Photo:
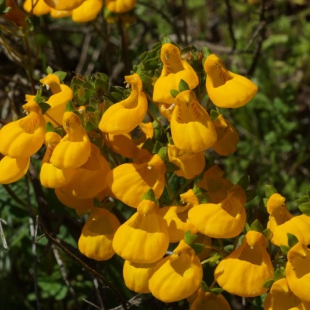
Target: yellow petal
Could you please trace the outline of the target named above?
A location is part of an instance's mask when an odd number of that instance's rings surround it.
[[[4,156],[0,161],[0,184],[9,184],[17,181],[23,177],[26,173],[28,169],[30,161],[29,157],[16,158],[12,158],[8,156]]]
[[[215,279],[223,289],[232,294],[245,297],[252,297],[259,296],[266,292],[268,289],[262,286],[266,281],[273,278],[273,268],[270,257],[265,248],[267,242],[265,237],[261,233],[254,231],[249,231],[243,240],[242,245],[221,261],[216,268],[214,273]]]
[[[164,163],[158,155],[154,155],[149,161],[140,164],[132,163],[121,164],[112,170],[107,177],[108,185],[114,196],[129,206],[136,208],[140,202],[143,194],[145,194],[150,188],[154,191],[156,198],[160,197],[164,189],[165,183],[165,173],[166,169]]]
[[[242,106],[249,102],[253,98],[257,92],[257,86],[252,82],[248,79],[240,75],[231,72],[227,70],[222,62],[219,57],[214,54],[210,54],[207,58],[204,65],[205,72],[207,73],[206,84],[207,91],[210,98],[215,105],[222,108],[237,108]]]
[[[234,185],[228,192],[227,198],[217,204],[210,203],[197,205],[190,209],[188,214],[190,222],[203,234],[215,238],[231,238],[236,236],[242,232],[246,221],[246,213],[244,207],[246,200],[246,196],[244,191],[239,185]]]
[[[77,168],[85,164],[89,157],[91,149],[91,144],[88,137],[87,133],[81,125],[81,120],[77,115],[72,112],[65,112],[63,119],[63,126],[67,134],[60,142],[56,147],[51,158],[50,162],[56,167],[60,169],[68,169]]]
[[[47,5],[54,9],[59,10],[72,10],[76,8],[82,4],[85,0],[69,0],[64,1],[54,0],[44,0]]]
[[[31,0],[25,0],[24,4],[23,5],[24,10],[30,13],[32,11],[33,14],[37,16],[45,15],[46,14],[50,12],[51,8],[46,4],[44,0],[39,0],[35,1]]]
[[[61,91],[60,84],[60,80],[58,76],[54,74],[48,74],[48,75],[41,79],[40,78],[40,83],[47,87],[46,88],[51,90],[53,94],[55,94]]]
[[[188,85],[190,89],[194,89],[198,85],[199,81],[198,77],[195,71],[189,64],[189,63],[181,58],[181,53],[180,49],[176,46],[170,43],[166,43],[162,45],[160,57],[163,64],[163,68],[160,77],[156,81],[154,85],[153,100],[155,102],[161,102],[171,104],[175,102],[175,98],[171,95],[170,90],[178,90],[181,79],[185,81]]]
[[[52,18],[62,18],[67,17],[72,15],[72,11],[63,11],[52,9],[51,10],[50,14]]]
[[[179,149],[189,152],[193,152],[196,153],[204,151],[210,147],[216,142],[217,136],[213,123],[209,115],[203,107],[196,101],[196,97],[194,93],[188,90],[179,93],[175,99],[176,103],[171,119],[171,132],[174,143]]]
[[[113,134],[121,134],[128,133],[131,131],[141,123],[147,111],[148,104],[146,96],[142,90],[142,82],[138,74],[134,74],[130,76],[125,76],[126,82],[132,85],[132,89],[130,94],[128,98],[113,105],[108,108],[103,115],[99,124],[99,128],[101,131]]]
[[[119,228],[120,224],[116,216],[109,211],[105,209],[101,208],[93,208],[82,230],[81,235],[78,242],[78,247],[81,253],[82,253],[89,258],[99,261],[106,260],[112,257],[115,253],[112,247],[112,242],[115,232]]]
[[[96,18],[98,14],[102,8],[103,2],[102,4],[102,0],[85,0],[80,6],[72,11],[72,20],[75,22],[80,22],[82,23],[90,21]]]
[[[33,101],[29,101],[29,102],[23,105],[24,110],[29,114],[21,119],[7,124],[1,128],[0,133],[0,152],[5,155],[16,158],[19,157],[29,157],[38,151],[41,147],[44,141],[45,131],[45,121],[42,115],[40,107]]]
[[[152,263],[162,258],[167,250],[169,244],[168,229],[166,221],[159,215],[157,203],[147,200],[142,200],[138,206],[136,213],[132,215],[130,219],[120,226],[115,235],[113,241],[113,247],[116,253],[124,259],[136,263]]]
[[[207,309],[218,310],[231,310],[231,308],[229,304],[222,294],[213,294],[209,292],[205,292],[200,289],[199,290],[196,299],[194,300],[189,309],[190,310],[203,310]]]
[[[199,287],[201,283],[203,274],[202,267],[198,258],[195,254],[194,251],[182,246],[182,250],[177,253],[168,256],[156,263],[154,267],[150,269],[149,288],[152,294],[158,299],[165,302],[174,302],[188,297],[194,293]]]
[[[108,10],[114,13],[122,13],[127,12],[131,10],[135,7],[137,0],[106,0],[106,6]]]
[[[237,145],[239,141],[239,136],[236,130],[235,129],[228,120],[224,119],[223,115],[221,114],[220,114],[214,123],[215,128],[217,135],[217,139],[216,143],[212,146],[213,150],[218,154],[222,156],[227,156],[235,152],[237,148]]]

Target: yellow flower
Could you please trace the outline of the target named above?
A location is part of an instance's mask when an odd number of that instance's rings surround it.
[[[310,294],[309,296],[310,288],[310,251],[307,246],[308,245],[301,242],[296,243],[289,251],[287,255],[288,261],[286,265],[286,276],[289,287],[294,294],[303,301],[310,303]]]
[[[167,256],[155,264],[155,266],[150,269],[149,284],[149,288],[152,294],[158,299],[164,302],[174,302],[188,297],[194,293],[199,287],[202,281],[203,271],[200,262],[193,249],[182,240],[174,251],[174,254]]]
[[[203,179],[198,183],[198,187],[202,188],[206,191],[208,196],[211,200],[209,201],[212,203],[219,203],[224,200],[227,196],[229,190],[233,187],[233,183],[223,177],[224,173],[225,172],[221,170],[218,165],[214,165],[206,171],[203,176]]]
[[[222,62],[219,57],[214,54],[210,54],[207,58],[204,64],[204,69],[207,74],[206,82],[206,86],[208,94],[213,103],[217,106],[223,108],[237,108],[242,106],[249,102],[253,98],[257,92],[257,86],[252,82],[248,79],[240,75],[231,72],[227,70]]]
[[[45,78],[41,79],[40,78],[40,82],[52,91],[53,95],[49,98],[47,102],[51,107],[45,112],[44,117],[46,121],[51,123],[57,127],[62,124],[63,116],[64,115],[67,102],[73,98],[73,92],[70,87],[64,84],[60,84],[60,81],[57,75],[52,74],[48,74]]]
[[[269,293],[267,295],[264,304],[264,310],[277,310],[290,309],[297,306],[301,302],[299,298],[291,291],[288,285],[287,280],[286,278],[282,278],[273,283]]]
[[[190,89],[194,89],[198,85],[199,81],[197,74],[187,61],[181,58],[181,53],[180,49],[176,46],[170,43],[166,43],[162,45],[161,50],[160,56],[163,66],[161,74],[154,84],[153,99],[154,102],[161,102],[171,104],[175,102],[175,98],[171,95],[170,90],[178,90],[180,81],[183,80],[187,83]]]
[[[231,238],[236,236],[242,232],[246,221],[246,213],[244,207],[246,200],[246,196],[244,191],[239,185],[234,185],[228,192],[226,199],[217,204],[211,203],[197,205],[190,209],[188,214],[190,222],[197,228],[199,232],[213,238]]]
[[[237,148],[237,145],[239,141],[239,136],[237,132],[230,122],[224,118],[222,114],[220,114],[214,123],[215,128],[217,135],[217,140],[215,143],[212,147],[214,151],[218,154],[222,156],[227,156],[235,152]]]
[[[223,289],[232,294],[245,297],[252,297],[259,296],[266,292],[268,289],[262,286],[266,281],[273,278],[273,268],[270,257],[266,249],[267,240],[261,233],[254,231],[249,231],[245,236],[243,240],[242,245],[221,261],[215,270],[214,275],[217,282]]]
[[[51,9],[50,14],[51,17],[54,18],[62,18],[67,17],[72,15],[72,11],[61,11],[53,9]]]
[[[0,184],[9,184],[17,181],[23,177],[26,173],[28,169],[30,161],[30,157],[25,157],[13,158],[9,156],[4,156],[0,161]]]
[[[118,13],[118,14],[130,11],[131,10],[135,7],[137,0],[106,0],[106,6],[108,10],[114,13]]]
[[[74,169],[72,178],[65,184],[61,187],[61,191],[65,194],[69,196],[76,197],[80,199],[87,199],[92,198],[99,194],[107,187],[107,176],[111,169],[108,163],[105,158],[101,154],[99,148],[95,145],[91,143],[91,152],[89,157],[85,164],[84,164],[78,168]]]
[[[120,226],[115,235],[113,241],[113,247],[116,253],[124,259],[136,263],[152,263],[163,257],[167,250],[169,243],[168,229],[166,221],[159,215],[159,208],[155,202],[148,200],[142,200],[137,208],[137,212],[130,217],[125,223]]]
[[[53,153],[53,151],[56,146],[60,142],[61,138],[57,133],[53,132],[47,132],[45,135],[45,139],[46,151],[44,156],[42,162],[40,173],[40,181],[43,186],[49,188],[56,188],[62,186],[68,182],[73,177],[74,171],[73,169],[66,169],[62,170],[57,168],[50,163],[50,159]]]
[[[51,8],[46,4],[44,0],[35,0],[37,1],[31,0],[25,0],[24,4],[23,5],[24,10],[28,12],[29,13],[32,11],[33,14],[37,16],[45,15],[46,14],[50,12]]]
[[[102,116],[101,120],[99,124],[99,128],[101,131],[113,134],[121,134],[128,133],[140,124],[145,116],[146,112],[147,112],[148,104],[146,96],[142,90],[142,82],[138,74],[134,74],[129,76],[125,76],[126,82],[132,85],[132,89],[129,97],[109,107]]]
[[[76,168],[80,167],[85,164],[88,159],[90,155],[91,148],[91,144],[87,134],[83,127],[82,127],[80,118],[72,112],[65,112],[63,118],[63,128],[67,133],[55,148],[51,157],[50,162],[56,167],[60,169],[65,169]]]
[[[180,169],[173,172],[178,176],[183,177],[187,179],[191,179],[200,174],[203,170],[205,166],[205,159],[204,152],[194,153],[184,151],[179,149],[174,145],[168,144],[168,155],[169,161],[179,167]]]
[[[217,136],[213,123],[209,115],[203,107],[198,103],[194,92],[187,90],[179,93],[175,99],[176,105],[173,111],[171,119],[171,132],[174,143],[176,147],[184,151],[196,153],[204,151],[212,146],[216,142]]]
[[[64,11],[72,10],[80,6],[85,0],[69,0],[64,1],[54,0],[44,0],[47,5],[52,8],[56,10],[66,10]]]
[[[112,247],[112,242],[114,235],[118,228],[119,228],[120,224],[116,216],[109,211],[103,208],[93,208],[82,230],[81,235],[78,242],[78,247],[81,253],[82,253],[89,258],[94,259],[98,261],[106,260],[112,257],[115,253]]]
[[[174,102],[173,104],[162,103],[158,103],[158,110],[162,116],[164,116],[170,123],[172,115],[175,106]]]
[[[103,5],[102,0],[85,0],[79,7],[75,8],[72,12],[72,19],[74,22],[78,22],[82,23],[90,21],[96,18],[98,14],[102,8]]]
[[[123,276],[125,284],[129,289],[137,293],[150,293],[149,286],[148,288],[149,272],[150,268],[154,266],[156,262],[147,264],[135,263],[125,260],[123,268]]]
[[[310,244],[310,234],[305,232],[310,232],[310,217],[303,214],[298,216],[294,216],[289,213],[285,204],[285,198],[277,193],[273,193],[267,202],[267,210],[269,214],[269,221],[267,225],[271,232],[270,241],[274,244],[279,246],[284,245],[288,245],[287,233],[295,235],[298,239],[300,241],[306,244]]]
[[[203,310],[207,309],[218,310],[230,310],[231,308],[229,304],[222,294],[213,294],[209,292],[205,292],[201,289],[199,289],[198,292],[196,299],[194,300],[189,309],[190,310]]]
[[[143,194],[147,192],[150,188],[154,191],[156,198],[160,197],[164,189],[165,183],[165,176],[166,168],[164,162],[156,153],[152,158],[145,162],[141,163],[128,163],[122,164],[111,170],[107,178],[108,186],[115,197],[129,206],[136,208],[140,202]]]
[[[16,158],[22,157],[27,158],[37,152],[41,147],[44,141],[45,131],[45,121],[42,115],[41,110],[39,106],[35,101],[32,100],[22,106],[28,115],[25,117],[16,121],[7,124],[1,128],[0,133],[0,153],[11,157]]]

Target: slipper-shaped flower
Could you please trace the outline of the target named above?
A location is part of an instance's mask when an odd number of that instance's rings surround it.
[[[103,0],[85,0],[79,7],[75,8],[72,12],[72,19],[75,23],[76,22],[84,23],[95,19],[102,8],[103,4]]]
[[[219,294],[213,294],[209,292],[205,292],[200,288],[198,291],[197,296],[191,305],[189,309],[190,310],[201,310],[205,309],[220,310],[231,310],[231,308],[229,304],[223,295]]]
[[[158,299],[164,302],[173,302],[181,300],[190,296],[199,288],[202,280],[203,272],[201,264],[193,249],[182,240],[181,240],[177,248],[173,252],[175,253],[164,258],[155,264],[155,266],[150,269],[149,284],[149,288],[152,294]]]
[[[51,7],[46,4],[44,0],[39,0],[35,1],[31,0],[25,0],[24,4],[23,2],[23,7],[25,11],[29,13],[32,12],[32,14],[36,15],[37,16],[41,16],[47,14],[51,11]]]
[[[245,236],[241,245],[229,255],[222,260],[215,269],[214,276],[218,284],[226,291],[232,294],[244,297],[252,297],[259,296],[267,292],[268,288],[263,286],[267,280],[273,279],[274,271],[272,263],[269,254],[266,249],[267,241],[263,234],[256,231],[249,231]]]
[[[208,94],[212,102],[217,106],[223,108],[237,108],[242,106],[246,104],[256,95],[258,88],[253,82],[246,78],[240,75],[234,73],[226,69],[223,63],[217,55],[211,53],[207,58],[204,64],[204,69],[207,75],[206,82],[206,86]]]
[[[198,77],[195,71],[186,60],[181,59],[181,53],[180,49],[176,46],[170,43],[166,43],[161,46],[160,58],[163,64],[162,71],[160,77],[156,81],[154,85],[153,98],[153,102],[162,102],[167,104],[171,104],[175,102],[175,98],[171,95],[170,90],[178,90],[180,81],[183,80],[187,83],[190,89],[194,89],[198,85],[199,81]]]
[[[54,0],[44,0],[47,5],[52,8],[58,10],[66,10],[64,11],[72,10],[80,6],[85,0],[69,0],[64,1]]]
[[[30,161],[30,157],[27,157],[13,158],[9,156],[4,156],[0,161],[0,184],[9,184],[15,182],[19,180],[27,173]]]
[[[160,198],[165,186],[165,176],[166,168],[164,163],[160,157],[156,154],[148,160],[142,163],[128,163],[122,164],[111,170],[111,171],[108,175],[107,180],[109,188],[115,197],[129,206],[136,208],[139,204],[143,195],[151,189],[154,191],[156,198]]]
[[[217,135],[212,120],[207,112],[196,99],[195,93],[189,90],[187,90],[178,94],[176,98],[175,97],[176,106],[173,111],[171,119],[171,133],[175,146],[181,150],[196,153],[204,151],[212,146],[217,141]]]
[[[106,8],[110,11],[114,13],[120,14],[121,13],[127,12],[131,10],[135,7],[137,0],[107,0],[105,1],[106,5]]]
[[[201,233],[213,238],[230,238],[235,237],[241,233],[244,227],[246,220],[246,214],[244,206],[246,202],[246,196],[244,191],[239,185],[234,185],[228,192],[227,196],[224,200],[217,204],[211,203],[197,205],[190,209],[188,213],[189,220]]]
[[[81,253],[82,253],[89,258],[99,261],[107,260],[111,258],[115,253],[112,247],[112,241],[115,234],[120,225],[119,221],[115,215],[109,211],[103,208],[92,208],[91,212],[82,230],[78,243],[78,247]]]
[[[23,157],[28,158],[35,153],[40,149],[44,141],[45,131],[45,121],[42,115],[41,109],[37,103],[33,100],[28,100],[30,101],[22,106],[28,115],[25,117],[16,121],[11,122],[3,126],[0,131],[0,153],[15,158]]]
[[[212,147],[214,151],[218,154],[222,156],[227,156],[233,153],[237,150],[237,145],[239,141],[239,136],[237,132],[230,122],[224,118],[222,114],[220,114],[216,120],[215,119],[214,125],[217,135],[217,140],[213,146]]]
[[[132,88],[131,92],[128,98],[117,103],[109,107],[104,113],[99,124],[99,129],[103,132],[114,134],[122,134],[130,132],[141,123],[144,118],[147,111],[148,106],[148,102],[146,96],[142,90],[143,85],[139,75],[135,73],[135,74],[128,76],[124,76],[127,83],[131,84]]]
[[[310,244],[310,217],[304,214],[296,216],[293,216],[287,209],[285,202],[285,197],[284,197],[277,193],[272,194],[267,202],[267,211],[269,214],[269,220],[267,224],[267,228],[269,228],[271,232],[270,241],[274,244],[278,246],[284,245],[287,246],[288,242],[287,234],[289,233],[295,235],[299,241],[306,244]]]
[[[125,223],[120,226],[115,235],[113,241],[113,248],[117,254],[126,260],[136,263],[152,263],[162,258],[166,252],[169,244],[168,228],[166,222],[159,213],[159,207],[155,202],[148,200],[142,200],[137,208],[137,212],[130,217]]]
[[[85,164],[88,159],[90,155],[91,149],[91,144],[89,140],[88,136],[84,128],[82,127],[80,118],[72,112],[65,112],[63,118],[63,128],[67,133],[55,148],[51,157],[50,162],[56,167],[60,169],[67,169],[76,168],[80,167]]]

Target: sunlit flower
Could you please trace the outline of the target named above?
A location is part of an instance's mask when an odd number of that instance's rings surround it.
[[[101,131],[113,134],[122,134],[130,132],[141,123],[147,111],[148,105],[146,96],[142,90],[142,82],[138,74],[134,74],[129,76],[124,76],[127,83],[131,84],[132,88],[131,92],[128,98],[117,103],[111,106],[107,109],[103,115],[99,124],[99,128]]]
[[[135,7],[137,0],[106,0],[106,6],[108,10],[114,13],[122,13],[127,12],[131,10]]]
[[[112,241],[115,233],[120,225],[119,221],[114,214],[107,210],[103,208],[93,208],[82,230],[81,235],[78,242],[78,247],[81,252],[86,256],[90,258],[94,259],[98,261],[106,260],[112,257],[115,253],[112,247]]]
[[[159,213],[159,208],[155,202],[148,200],[142,200],[137,207],[137,212],[130,217],[125,223],[120,226],[115,235],[113,241],[113,247],[116,253],[124,259],[136,263],[152,263],[162,258],[167,250],[169,243],[168,228],[166,222]]]
[[[81,5],[85,0],[68,0],[64,1],[54,0],[44,0],[47,5],[52,8],[56,10],[64,10],[66,11],[75,9]]]
[[[248,79],[240,75],[234,73],[226,69],[223,63],[217,55],[211,53],[207,58],[204,64],[204,68],[206,73],[207,73],[206,84],[207,91],[210,98],[215,105],[222,108],[237,108],[242,106],[249,102],[253,98],[257,92],[257,86],[252,82]]]
[[[149,288],[152,294],[158,299],[165,302],[174,302],[188,297],[194,293],[199,287],[202,281],[203,271],[200,262],[193,249],[182,240],[174,251],[174,254],[167,256],[155,264],[155,266],[150,269]]]
[[[196,153],[204,151],[212,146],[216,142],[217,136],[213,123],[209,115],[203,107],[198,103],[194,92],[187,90],[179,93],[175,99],[176,105],[172,114],[171,121],[171,132],[174,143],[176,147],[184,151]]]
[[[287,209],[285,202],[285,197],[284,197],[277,193],[273,193],[267,202],[267,210],[269,214],[269,221],[267,225],[271,232],[270,241],[276,245],[288,245],[287,233],[295,235],[298,239],[300,241],[306,244],[310,244],[310,234],[306,232],[310,232],[310,217],[304,214],[297,216],[293,216]]]
[[[90,21],[96,18],[98,14],[102,8],[103,5],[102,0],[85,0],[79,7],[75,8],[72,12],[72,20],[75,22],[80,22],[82,23]]]
[[[165,182],[165,176],[166,168],[164,163],[160,157],[156,154],[148,160],[142,163],[128,163],[122,164],[111,170],[111,171],[108,175],[108,186],[115,197],[129,206],[136,208],[140,202],[143,194],[147,192],[151,188],[154,192],[156,197],[159,198],[164,190]]]
[[[223,289],[232,294],[245,297],[252,297],[259,296],[266,292],[268,289],[262,286],[266,281],[273,278],[273,268],[270,257],[265,248],[266,248],[267,241],[263,234],[256,231],[249,231],[245,236],[240,247],[239,247],[219,263],[215,270],[214,275],[217,282]]]
[[[9,184],[17,181],[23,177],[26,173],[28,170],[29,165],[30,161],[30,157],[27,157],[13,158],[9,156],[4,156],[0,161],[0,184]]]
[[[310,288],[310,251],[306,244],[302,243],[303,242],[298,242],[290,249],[287,255],[288,261],[286,265],[286,276],[289,287],[294,294],[303,301],[310,303],[310,294],[309,296]]]
[[[89,157],[91,149],[91,144],[87,134],[83,127],[82,127],[80,118],[72,112],[65,112],[63,119],[63,128],[67,133],[55,148],[51,157],[50,162],[56,167],[60,169],[64,169],[77,168],[85,164]]]
[[[168,144],[168,155],[169,161],[180,168],[180,169],[173,172],[179,176],[187,179],[191,179],[200,174],[203,170],[205,166],[205,159],[204,152],[194,153],[184,151],[179,149],[174,145]]]
[[[179,90],[179,84],[181,80],[184,80],[188,85],[190,89],[194,89],[198,85],[199,81],[197,74],[187,61],[181,58],[181,53],[180,49],[176,46],[170,43],[164,43],[161,48],[160,58],[163,64],[162,71],[160,77],[156,81],[154,85],[153,98],[153,102],[161,102],[171,104],[175,102],[175,98],[171,95],[170,90]]]
[[[191,305],[189,309],[190,310],[203,310],[207,309],[218,310],[230,310],[231,308],[229,304],[222,294],[213,294],[209,292],[205,292],[201,289],[199,289],[197,295],[197,296]]]
[[[287,280],[286,278],[282,278],[273,283],[273,284],[269,292],[266,297],[264,304],[264,310],[277,310],[290,309],[297,306],[301,302],[299,298],[291,291],[288,285]]]
[[[234,185],[228,192],[227,196],[224,200],[217,204],[211,203],[197,205],[190,209],[188,214],[190,222],[198,229],[198,231],[210,237],[217,238],[231,238],[240,234],[244,227],[246,220],[246,214],[244,206],[246,201],[246,196],[244,191],[239,185]]]
[[[45,121],[42,115],[41,109],[35,101],[32,100],[22,106],[25,111],[28,115],[25,117],[16,121],[11,122],[3,126],[0,131],[0,153],[14,158],[25,157],[23,158],[29,157],[38,151],[41,147],[44,141],[45,131]]]
[[[215,128],[217,135],[217,141],[213,145],[212,147],[214,151],[218,154],[222,156],[227,156],[235,152],[237,148],[237,145],[239,141],[239,136],[237,132],[230,122],[224,118],[222,114],[220,114],[214,123]]]
[[[46,4],[44,0],[35,0],[37,1],[31,0],[25,0],[24,4],[23,5],[24,10],[28,12],[28,13],[32,12],[34,15],[39,16],[44,15],[50,12],[51,11],[51,7]]]

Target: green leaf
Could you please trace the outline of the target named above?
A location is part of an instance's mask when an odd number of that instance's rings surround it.
[[[247,189],[249,185],[250,177],[247,175],[243,176],[242,176],[237,183],[237,184],[245,190]]]
[[[265,185],[265,193],[267,198],[270,198],[271,195],[278,192],[277,191],[272,185]]]
[[[214,110],[211,110],[210,113],[210,118],[211,118],[214,123],[218,117],[220,114],[219,115],[218,111]]]
[[[286,246],[285,246],[280,246],[280,248],[284,255],[287,255],[288,251],[289,253],[290,247]]]
[[[285,269],[283,267],[279,267],[281,268],[277,268],[275,271],[274,276],[274,281],[276,281],[280,279],[285,278],[286,274],[285,276]]]
[[[166,147],[162,147],[157,154],[164,162],[167,162],[168,160],[168,155],[167,150],[169,149],[165,146]]]
[[[191,244],[191,249],[192,247],[195,252],[197,256],[198,255],[204,250],[205,246],[204,244],[198,243],[195,243]]]
[[[307,202],[300,204],[298,207],[299,210],[303,213],[309,216],[310,216],[310,202]]]
[[[184,242],[189,245],[191,245],[197,237],[197,235],[191,235],[191,233],[189,230],[185,232],[184,237]]]
[[[178,86],[179,92],[186,91],[186,90],[190,90],[188,83],[182,79],[181,79]]]
[[[181,168],[176,165],[168,161],[165,162],[166,168],[166,172],[173,172],[179,170],[181,170],[179,169]]]
[[[203,291],[206,292],[210,292],[210,290],[207,284],[203,281],[202,281],[200,286]]]
[[[288,240],[288,244],[290,248],[291,248],[298,243],[299,240],[298,239],[295,235],[288,233],[287,234]]]
[[[214,288],[213,288],[209,291],[213,294],[219,294],[223,293],[224,289],[216,287]]]
[[[210,200],[210,199],[205,190],[202,188],[197,187],[197,186],[195,183],[193,190],[193,191],[195,195],[199,201],[200,204],[208,203]]]
[[[63,81],[65,78],[67,74],[66,72],[62,71],[56,71],[55,70],[54,75],[59,76],[57,77],[61,80],[59,81]]]
[[[270,289],[272,286],[274,282],[274,280],[272,279],[270,279],[266,281],[263,285],[263,287]]]
[[[165,35],[164,35],[161,40],[161,45],[168,43],[171,43],[172,42],[169,36]]]
[[[179,93],[179,91],[177,90],[172,89],[171,91],[170,89],[170,94],[173,95],[171,96],[175,98]]]
[[[55,128],[52,123],[48,122],[47,122],[46,126],[45,129],[46,127],[46,132],[55,132]]]
[[[246,222],[245,229],[246,227],[246,232],[250,231],[251,230],[251,226]]]
[[[310,200],[308,195],[304,195],[300,197],[295,201],[299,204],[302,204],[308,202],[310,201],[308,200]]]
[[[53,72],[53,70],[49,65],[46,69],[46,73],[48,74],[52,74]]]
[[[67,112],[74,112],[75,110],[74,106],[71,100],[69,100],[66,105],[65,110]]]
[[[149,138],[146,140],[145,140],[142,146],[142,149],[146,149],[147,150],[151,153],[152,153],[154,146],[154,145],[153,141]]]
[[[87,131],[85,132],[89,132],[97,129],[97,126],[90,121],[87,121],[85,127],[84,125],[84,129]]]
[[[253,200],[256,196],[256,192],[253,190],[245,190],[246,198],[246,202],[249,202]]]
[[[264,237],[265,236],[267,240],[269,240],[271,236],[271,230],[267,228],[267,230],[266,228],[263,232]]]
[[[251,225],[251,229],[252,231],[256,231],[262,233],[264,229],[262,225],[258,219],[256,219]]]
[[[40,107],[42,111],[42,114],[44,114],[51,106],[45,102],[41,102],[37,104],[40,106]]]
[[[147,192],[142,195],[142,200],[149,200],[157,203],[157,198],[156,200],[155,194],[153,190],[154,189],[149,189]]]

